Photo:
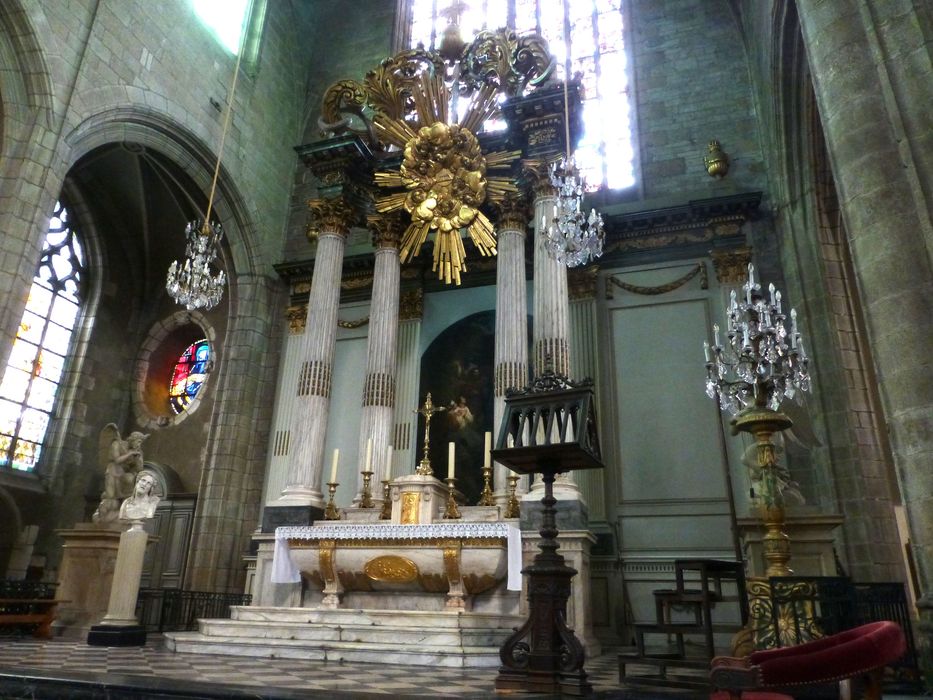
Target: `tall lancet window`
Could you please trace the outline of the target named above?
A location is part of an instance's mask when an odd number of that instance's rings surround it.
[[[72,227],[67,209],[58,202],[50,221],[41,256],[25,309],[0,386],[0,467],[31,472],[38,463],[80,310],[82,282],[85,269],[84,255],[80,241]]]
[[[635,154],[630,92],[628,56],[624,41],[624,14],[621,0],[409,0],[410,47],[422,46],[436,48],[447,24],[451,5],[457,5],[462,38],[468,41],[480,31],[508,26],[519,32],[537,32],[547,40],[551,51],[557,60],[557,74],[562,80],[565,70],[569,37],[571,73],[581,73],[585,92],[583,107],[583,133],[575,153],[577,162],[585,174],[590,189],[623,189],[635,185]],[[487,130],[504,127],[504,123],[487,124]]]

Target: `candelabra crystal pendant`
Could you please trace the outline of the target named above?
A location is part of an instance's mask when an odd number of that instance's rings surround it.
[[[218,304],[222,297],[226,276],[222,269],[216,275],[212,274],[211,265],[216,259],[218,250],[224,234],[220,224],[196,220],[188,223],[185,231],[187,240],[186,255],[183,264],[173,261],[168,271],[166,283],[166,291],[178,304],[183,305],[189,310],[202,309],[209,310]]]
[[[776,411],[786,398],[803,403],[803,393],[810,390],[809,362],[797,324],[796,310],[790,310],[790,329],[786,325],[787,318],[782,311],[781,293],[770,283],[767,299],[754,279],[754,266],[748,265],[748,280],[744,286],[744,299],[738,300],[736,290],[732,291],[728,308],[725,341],[721,343],[719,325],[713,324],[714,344],[704,343],[707,370],[706,391],[710,398],[718,399],[721,408],[733,415],[752,406],[763,407]]]
[[[552,186],[557,190],[557,200],[551,222],[542,221],[545,235],[545,246],[549,254],[560,263],[570,268],[585,264],[602,255],[605,236],[602,217],[595,209],[591,209],[588,215],[583,211],[583,198],[585,183],[572,157],[564,157],[559,162],[551,164],[549,175]]]

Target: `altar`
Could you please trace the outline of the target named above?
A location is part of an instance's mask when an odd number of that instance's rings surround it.
[[[276,531],[271,579],[273,583],[294,583],[304,578],[308,587],[304,603],[331,609],[343,607],[416,610],[472,610],[478,595],[491,592],[505,581],[507,590],[521,591],[521,535],[516,525],[500,522],[451,522],[423,524],[327,523],[301,527],[280,527]]]

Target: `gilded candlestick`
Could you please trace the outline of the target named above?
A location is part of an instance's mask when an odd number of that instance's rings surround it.
[[[444,519],[459,519],[462,517],[460,513],[454,497],[456,478],[447,478],[446,480],[448,487],[448,495]]]
[[[390,480],[382,480],[383,488],[383,498],[382,507],[380,515],[380,520],[387,520],[391,519],[391,509],[390,486]]]
[[[372,499],[371,486],[371,481],[373,472],[369,471],[362,471],[363,481],[363,485],[359,507],[362,508],[374,508],[374,503]]]
[[[520,477],[517,475],[508,475],[508,498],[503,518],[518,518],[520,515],[520,506],[516,494],[517,484]]]
[[[476,505],[483,506],[491,506],[495,505],[495,501],[492,489],[492,476],[493,470],[491,465],[489,466],[484,466],[482,470],[484,485],[481,493],[481,497]]]
[[[325,520],[337,520],[341,519],[340,513],[336,507],[334,499],[337,487],[339,486],[338,482],[328,482],[329,499],[325,509],[324,516]]]

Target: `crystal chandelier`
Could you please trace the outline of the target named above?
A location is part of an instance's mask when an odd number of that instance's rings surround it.
[[[188,223],[185,232],[187,241],[185,261],[181,266],[177,260],[171,263],[167,276],[166,288],[170,296],[180,305],[185,305],[188,310],[203,308],[209,310],[218,304],[222,297],[226,277],[224,271],[220,270],[216,275],[212,275],[210,265],[216,259],[218,249],[223,237],[223,230],[219,223],[211,223],[195,220]]]
[[[595,209],[591,209],[588,217],[583,210],[583,195],[585,187],[585,181],[575,164],[573,157],[568,154],[556,163],[552,163],[549,170],[550,181],[557,193],[557,200],[551,221],[545,225],[545,248],[554,259],[568,267],[574,267],[585,264],[601,255],[603,251],[604,233],[602,217]]]
[[[542,227],[545,235],[544,246],[551,257],[567,267],[575,267],[589,262],[602,254],[605,235],[601,215],[593,208],[587,216],[583,208],[583,199],[586,183],[575,162],[570,150],[570,127],[568,85],[569,73],[569,58],[565,67],[564,92],[564,117],[566,153],[559,162],[551,163],[548,177],[558,196],[551,221],[543,220]],[[568,43],[567,52],[570,57],[570,47]]]
[[[710,398],[718,399],[721,408],[734,416],[748,407],[760,407],[777,411],[785,398],[803,402],[803,393],[810,390],[809,363],[797,325],[796,310],[790,309],[790,331],[784,326],[787,319],[782,310],[781,293],[770,283],[768,299],[762,294],[760,285],[754,282],[754,266],[749,264],[744,299],[738,301],[736,291],[732,290],[727,313],[728,319],[724,345],[720,345],[720,329],[717,323],[713,325],[713,346],[704,341],[707,376],[706,391]]]
[[[226,135],[228,130],[243,48],[242,44],[237,55],[231,87],[206,211],[204,218],[188,222],[185,231],[187,243],[185,262],[181,264],[176,260],[171,263],[166,277],[166,289],[171,298],[189,310],[202,309],[210,310],[220,302],[226,280],[225,272],[221,269],[216,275],[212,274],[211,267],[217,257],[224,233],[220,223],[210,221],[212,206],[216,188]]]

